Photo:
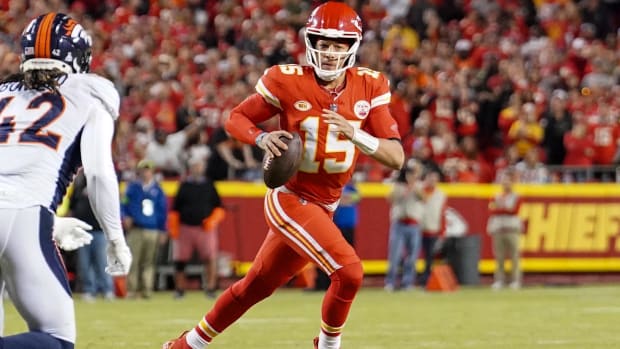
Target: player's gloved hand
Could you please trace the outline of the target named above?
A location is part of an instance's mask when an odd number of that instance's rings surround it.
[[[93,239],[92,235],[87,232],[87,230],[92,230],[92,226],[76,218],[70,217],[54,217],[53,238],[61,249],[68,251],[75,250],[90,243]]]
[[[127,275],[131,266],[132,258],[131,252],[124,239],[117,239],[108,241],[107,254],[107,262],[108,264],[105,270],[107,273],[113,276],[120,276]]]

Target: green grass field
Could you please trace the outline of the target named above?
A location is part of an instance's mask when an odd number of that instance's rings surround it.
[[[586,349],[620,348],[620,334],[617,327],[620,316],[620,286],[565,287],[549,288],[539,287],[513,291],[494,292],[486,288],[466,288],[453,293],[430,293],[419,291],[389,294],[380,289],[364,289],[356,300],[343,337],[343,349],[403,349],[426,348],[458,349],[467,348],[484,349],[539,348]],[[162,342],[195,325],[213,302],[197,292],[191,293],[184,300],[173,300],[170,292],[156,294],[152,300],[120,300],[109,302],[84,303],[77,297],[76,306],[78,325],[78,349],[160,348]],[[318,332],[321,293],[307,293],[294,289],[281,289],[273,296],[251,309],[244,317],[216,339],[211,348],[258,349],[291,348],[312,349],[311,340]],[[22,331],[26,328],[10,302],[6,302],[6,335]]]

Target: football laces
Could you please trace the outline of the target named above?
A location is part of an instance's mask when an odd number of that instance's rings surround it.
[[[271,164],[273,160],[273,157],[271,156],[269,156],[265,158],[265,160],[263,164],[263,168],[264,170],[268,170],[269,169]]]

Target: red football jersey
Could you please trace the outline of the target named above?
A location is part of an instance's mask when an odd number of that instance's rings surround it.
[[[345,87],[338,93],[331,92],[318,85],[312,67],[296,65],[280,65],[269,68],[257,83],[256,90],[265,100],[280,111],[280,129],[300,133],[304,148],[303,160],[298,172],[285,186],[307,200],[329,205],[340,199],[342,189],[352,176],[360,150],[348,139],[339,133],[329,130],[334,125],[327,125],[321,116],[323,109],[333,109],[348,120],[355,127],[360,128],[379,138],[387,138],[400,139],[397,125],[389,111],[390,93],[388,80],[379,72],[365,68],[355,67],[347,70]]]

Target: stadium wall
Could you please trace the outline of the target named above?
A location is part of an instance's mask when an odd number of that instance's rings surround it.
[[[519,214],[525,221],[525,232],[521,241],[524,271],[539,273],[573,272],[620,272],[620,186],[612,184],[550,184],[546,185],[518,185],[515,190],[525,199]],[[233,182],[218,182],[217,187],[229,212],[220,231],[220,250],[230,253],[235,263],[237,274],[241,275],[245,273],[267,230],[262,208],[266,187],[261,183]],[[356,249],[363,260],[366,274],[384,274],[387,267],[386,259],[389,222],[388,214],[389,205],[386,199],[391,185],[379,183],[360,183],[359,188],[362,198],[360,205],[360,223],[356,233]],[[500,190],[499,186],[480,184],[444,184],[440,187],[448,196],[448,206],[458,211],[468,224],[468,235],[480,235],[480,255],[479,270],[483,274],[492,273],[494,268],[490,237],[486,234],[487,208],[488,200]],[[176,192],[178,182],[163,182],[165,193],[172,197]]]

